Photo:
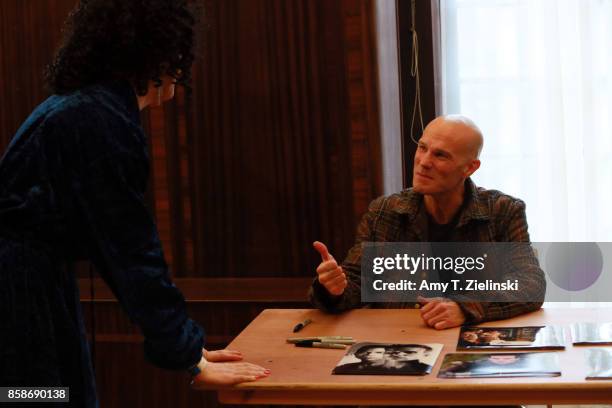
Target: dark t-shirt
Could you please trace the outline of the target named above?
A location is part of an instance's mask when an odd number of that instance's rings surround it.
[[[469,194],[465,194],[464,201],[450,222],[445,224],[438,224],[430,214],[427,214],[428,224],[428,232],[429,242],[452,242],[453,231],[456,227],[463,212],[469,203],[470,199]]]

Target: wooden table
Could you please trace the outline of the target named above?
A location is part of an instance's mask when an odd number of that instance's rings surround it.
[[[300,309],[268,309],[261,313],[227,348],[243,351],[246,360],[271,369],[271,376],[263,380],[218,390],[219,402],[231,404],[297,404],[320,405],[440,405],[531,404],[599,404],[612,403],[612,381],[585,381],[586,366],[584,358],[584,347],[572,347],[568,324],[581,321],[612,321],[612,309],[545,309],[512,319],[487,323],[483,326],[562,325],[566,332],[566,350],[558,353],[562,372],[561,377],[537,378],[438,379],[437,374],[445,354],[456,350],[459,328],[440,331],[428,328],[422,323],[418,310],[374,309],[358,309],[339,315],[328,315],[316,310]],[[331,375],[331,371],[344,354],[345,350],[298,348],[284,342],[287,337],[296,336],[291,332],[294,325],[308,317],[314,321],[300,332],[298,336],[338,335],[353,336],[356,340],[391,343],[441,343],[445,345],[430,375],[421,377],[401,376],[364,376]]]

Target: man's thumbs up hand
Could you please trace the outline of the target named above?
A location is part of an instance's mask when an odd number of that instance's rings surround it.
[[[347,281],[345,273],[337,263],[333,256],[329,252],[325,244],[316,240],[313,244],[314,249],[321,255],[322,261],[316,270],[318,276],[318,280],[321,285],[325,287],[330,294],[336,296],[342,295],[347,285]]]

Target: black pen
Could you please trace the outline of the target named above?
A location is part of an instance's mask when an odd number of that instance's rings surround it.
[[[302,322],[298,323],[293,329],[293,333],[298,332],[302,329],[307,325],[311,323],[312,321],[309,317]]]

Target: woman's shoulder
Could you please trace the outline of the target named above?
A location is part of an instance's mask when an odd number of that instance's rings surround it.
[[[14,139],[15,146],[28,142],[33,146],[45,146],[46,152],[62,152],[66,155],[83,157],[89,161],[108,155],[114,156],[123,152],[132,155],[142,156],[146,141],[139,120],[139,114],[135,95],[130,95],[131,89],[118,89],[103,84],[90,86],[69,93],[52,95],[36,107],[19,129]]]
[[[117,82],[108,82],[88,86],[66,94],[52,96],[39,107],[47,111],[48,118],[58,124],[67,123],[71,126],[78,125],[84,126],[90,129],[95,126],[103,128],[109,124],[140,125],[138,106],[135,94],[129,85]]]

